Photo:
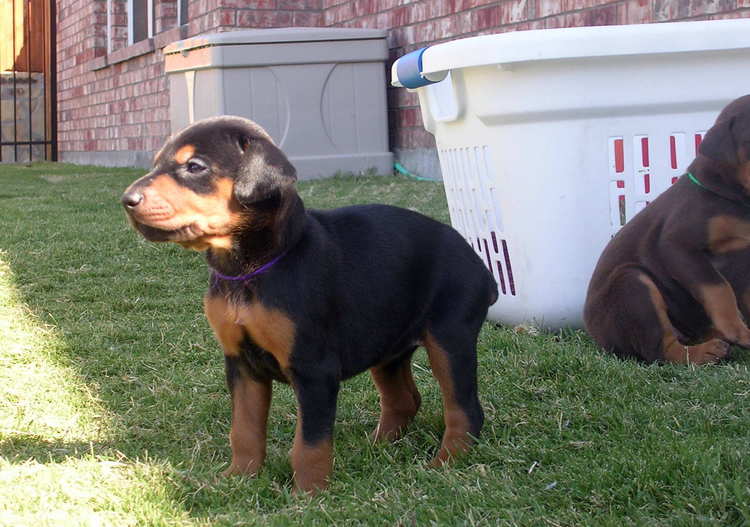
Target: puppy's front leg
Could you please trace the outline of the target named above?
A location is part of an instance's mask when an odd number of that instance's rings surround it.
[[[733,289],[723,276],[716,270],[702,250],[687,250],[683,248],[671,247],[667,245],[665,249],[668,256],[665,261],[672,277],[684,287],[704,308],[713,325],[718,338],[745,348],[750,348],[750,331],[743,321]]]
[[[267,423],[272,391],[272,384],[270,380],[261,381],[252,378],[246,370],[241,358],[225,356],[227,383],[230,390],[232,402],[232,419],[230,437],[230,442],[232,453],[232,459],[230,467],[225,471],[224,475],[244,474],[249,475],[255,474],[260,468],[265,458],[266,452]]]
[[[296,430],[291,456],[296,491],[313,493],[326,487],[332,466],[333,432],[339,381],[334,375],[326,373],[313,366],[307,368],[303,367],[292,373],[292,382],[298,403],[298,410]]]
[[[742,319],[734,292],[729,284],[725,282],[718,284],[707,284],[699,286],[702,296],[702,304],[712,321],[716,332],[721,339],[738,345],[744,348],[750,348],[750,331]]]
[[[232,401],[232,421],[230,435],[230,442],[232,450],[232,460],[230,466],[223,475],[244,474],[256,474],[265,459],[266,447],[267,421],[271,398],[271,379],[256,379],[251,376],[241,350],[240,345],[245,336],[244,330],[237,322],[236,308],[231,307],[225,298],[208,294],[204,299],[204,311],[217,339],[223,348],[225,358],[226,378]]]

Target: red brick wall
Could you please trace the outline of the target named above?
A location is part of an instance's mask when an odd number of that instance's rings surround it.
[[[199,34],[253,27],[318,26],[322,24],[322,0],[188,0],[188,24],[183,28],[177,28],[177,0],[155,0],[155,38],[127,46],[127,0],[111,0],[109,52],[107,38],[107,0],[61,0],[57,2],[58,87],[58,149],[61,160],[84,163],[149,165],[152,152],[157,150],[170,133],[168,84],[165,76],[161,49],[171,42]]]
[[[111,26],[110,49],[112,51],[116,51],[127,46],[127,0],[112,0]]]
[[[107,0],[59,0],[58,5],[58,69],[59,151],[63,160],[112,164],[148,164],[150,156],[169,134],[169,94],[163,68],[162,47],[170,42],[198,34],[242,28],[298,26],[339,26],[389,29],[388,40],[392,60],[411,50],[437,42],[468,36],[508,31],[588,25],[619,24],[750,16],[750,0],[190,0],[188,6],[188,25],[176,29],[176,0],[156,0],[157,34],[154,39],[128,47],[126,40],[126,0],[113,0],[111,54],[107,54]],[[422,127],[417,97],[403,89],[388,88],[391,147],[407,165],[435,175],[434,139]]]
[[[146,53],[121,62],[114,61],[142,48],[143,43],[127,48],[126,0],[112,0],[112,54],[107,55],[107,0],[64,0],[57,3],[58,89],[58,152],[61,160],[107,164],[145,164],[150,152],[158,148],[169,132],[168,111],[169,100],[160,52]],[[163,15],[172,16],[166,9]]]
[[[225,31],[235,29],[258,28],[320,26],[322,19],[322,0],[190,0],[189,5],[188,24],[190,36],[208,32]]]

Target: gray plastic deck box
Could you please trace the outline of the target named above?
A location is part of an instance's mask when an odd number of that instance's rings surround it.
[[[301,180],[333,175],[338,171],[361,171],[375,168],[379,174],[392,173],[393,155],[388,151],[385,66],[387,55],[386,32],[381,30],[337,28],[280,28],[260,30],[247,30],[206,35],[173,43],[164,49],[165,67],[170,83],[170,114],[173,133],[202,118],[225,114],[242,116],[254,120],[266,129],[294,164]]]

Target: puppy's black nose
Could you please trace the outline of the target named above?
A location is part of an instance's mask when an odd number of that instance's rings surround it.
[[[143,196],[140,192],[132,191],[130,192],[126,192],[123,196],[121,200],[124,206],[129,208],[133,208],[140,204],[143,200]]]

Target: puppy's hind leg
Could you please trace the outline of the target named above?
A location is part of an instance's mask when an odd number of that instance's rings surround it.
[[[716,362],[727,356],[730,344],[722,340],[714,338],[700,344],[687,346],[678,341],[676,332],[669,319],[666,304],[662,295],[655,283],[646,274],[640,274],[637,279],[646,286],[650,299],[655,310],[663,333],[661,345],[661,359],[665,362],[702,364]]]
[[[712,339],[701,344],[688,346],[681,343],[669,317],[666,302],[656,283],[644,272],[635,268],[619,269],[616,275],[610,278],[606,294],[600,295],[597,300],[587,302],[586,311],[587,329],[602,347],[623,357],[634,356],[648,362],[662,361],[664,362],[701,364],[718,361],[727,355],[729,345],[722,340]]]
[[[439,384],[442,394],[445,428],[440,448],[432,462],[432,466],[439,466],[448,462],[453,458],[469,449],[474,437],[478,437],[484,421],[484,415],[478,398],[477,379],[476,332],[459,332],[443,333],[437,327],[427,332],[424,341],[432,371]]]
[[[371,368],[371,375],[380,395],[381,415],[373,437],[377,440],[394,440],[399,438],[408,424],[413,420],[421,404],[421,397],[413,378],[411,367],[411,358],[413,349],[405,355],[389,363]]]

